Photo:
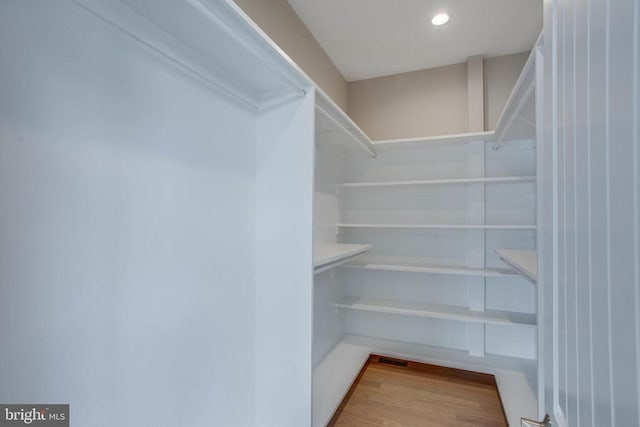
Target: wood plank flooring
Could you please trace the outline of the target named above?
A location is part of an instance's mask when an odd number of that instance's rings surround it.
[[[330,427],[364,426],[443,427],[506,427],[507,424],[494,377],[490,375],[388,358],[372,354],[329,424]]]

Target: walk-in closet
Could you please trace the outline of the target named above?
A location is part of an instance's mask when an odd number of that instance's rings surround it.
[[[89,427],[139,426],[334,427],[348,403],[370,364],[380,378],[391,377],[381,366],[438,376],[469,377],[495,400],[481,402],[506,426],[627,427],[640,426],[640,49],[640,0],[489,0],[484,4],[452,0],[330,0],[7,0],[0,3],[0,424],[48,413],[50,404],[66,407],[66,425]],[[453,391],[449,404],[469,406],[471,414],[460,426],[488,425],[470,394],[458,402]],[[390,388],[392,411],[411,409],[399,399]],[[457,425],[455,415],[442,425]],[[377,417],[374,425],[392,425]]]

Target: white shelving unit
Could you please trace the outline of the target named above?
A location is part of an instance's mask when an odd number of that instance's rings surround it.
[[[407,316],[452,320],[488,324],[509,325],[513,324],[531,326],[535,326],[536,322],[535,314],[520,313],[494,310],[474,311],[464,307],[440,304],[421,304],[373,298],[348,297],[335,304],[336,307],[345,309],[366,311]]]
[[[372,270],[404,272],[470,276],[489,277],[497,277],[512,276],[518,272],[510,269],[498,268],[478,268],[466,266],[462,266],[429,264],[428,263],[394,257],[378,257],[366,255],[350,262],[347,267],[352,268]]]
[[[502,260],[511,266],[517,271],[535,284],[537,283],[537,252],[532,250],[499,249],[495,250]]]
[[[536,330],[535,295],[516,270],[506,268],[494,254],[495,247],[535,247],[535,145],[532,140],[535,118],[530,117],[532,105],[531,70],[536,68],[528,61],[495,131],[371,142],[351,121],[320,101],[316,110],[316,238],[318,244],[351,245],[362,250],[353,257],[345,245],[335,263],[327,262],[332,274],[316,274],[314,297],[314,427],[326,425],[370,352],[496,374],[509,422],[513,422],[523,415],[535,417],[535,346]],[[509,141],[510,149],[494,150],[487,142],[500,144]],[[520,399],[511,399],[507,394],[516,389]]]

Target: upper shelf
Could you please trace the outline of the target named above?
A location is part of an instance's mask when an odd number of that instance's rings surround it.
[[[247,15],[231,0],[74,0],[78,4],[164,59],[177,66],[209,87],[250,109],[260,111],[305,96],[308,88],[315,86],[313,82]],[[368,137],[322,90],[316,87],[316,125],[321,141],[350,150],[363,149],[375,158],[376,153]]]
[[[537,252],[532,250],[499,249],[495,249],[502,260],[511,266],[528,279],[535,284],[537,283]]]
[[[542,45],[542,33],[535,44],[522,70],[497,122],[495,131],[475,132],[424,137],[413,138],[378,140],[373,142],[374,149],[381,151],[437,144],[460,144],[474,142],[496,142],[498,148],[502,142],[508,140],[527,139],[534,138],[536,134],[536,103],[535,99],[536,73],[536,60],[538,47]]]
[[[316,87],[316,133],[317,137],[321,143],[334,145],[345,151],[353,151],[364,150],[371,156],[375,158],[377,154],[369,138],[341,108],[336,104],[320,89]]]
[[[305,89],[312,86],[312,82],[286,54],[258,28],[232,0],[189,0],[185,1],[165,0],[74,0],[81,6],[146,47],[153,53],[172,63],[215,90],[254,110],[258,110],[269,106],[272,102],[304,95]]]

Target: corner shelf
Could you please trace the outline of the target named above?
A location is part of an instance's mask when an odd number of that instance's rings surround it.
[[[391,224],[369,223],[340,223],[336,225],[341,228],[350,228],[395,229],[467,229],[472,230],[476,229],[481,230],[536,230],[536,225],[491,225],[480,224],[476,225],[462,224]]]
[[[513,325],[536,326],[536,315],[532,314],[494,310],[487,310],[483,312],[469,310],[465,307],[439,304],[422,304],[373,298],[353,297],[348,297],[335,304],[337,308],[399,315],[415,317],[420,317],[462,321],[486,324]]]
[[[394,186],[409,186],[432,185],[461,184],[469,184],[482,183],[486,184],[501,183],[518,183],[535,182],[536,178],[535,176],[511,176],[507,177],[495,177],[473,178],[444,179],[428,180],[404,181],[393,181],[346,183],[338,184],[338,187],[349,188],[375,187]]]
[[[365,253],[372,247],[372,245],[354,244],[325,244],[314,248],[314,272],[317,273],[336,267],[345,263],[352,259]]]
[[[508,276],[512,277],[518,273],[510,269],[490,268],[480,268],[465,266],[442,265],[422,263],[411,260],[394,257],[363,256],[347,264],[346,267],[358,269],[404,272],[424,273],[450,275],[490,277],[501,277]]]
[[[503,141],[508,140],[530,138],[534,138],[536,134],[536,96],[535,92],[536,82],[536,63],[537,49],[542,43],[542,34],[540,34],[519,76],[500,116],[496,124],[495,137],[496,147],[499,148]]]
[[[537,252],[532,250],[499,249],[495,250],[502,260],[517,270],[522,275],[535,284],[537,283]]]

